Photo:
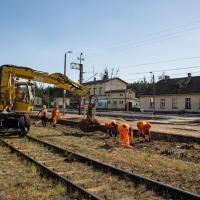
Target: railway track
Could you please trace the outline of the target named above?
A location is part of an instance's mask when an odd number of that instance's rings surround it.
[[[22,157],[37,165],[44,174],[65,184],[69,187],[71,191],[77,191],[83,200],[83,198],[90,199],[138,199],[138,195],[142,199],[179,199],[183,200],[188,199],[200,199],[200,196],[162,183],[154,180],[148,179],[144,177],[104,163],[89,158],[80,154],[56,146],[33,137],[28,136],[24,138],[7,138],[1,139],[2,143]]]

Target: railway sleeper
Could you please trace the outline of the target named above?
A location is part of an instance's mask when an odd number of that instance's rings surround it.
[[[86,163],[102,171],[111,173],[116,175],[120,177],[120,178],[124,177],[126,180],[126,178],[130,178],[135,184],[136,185],[144,184],[145,185],[147,189],[155,191],[157,194],[162,196],[168,199],[187,200],[196,200],[196,199],[200,200],[200,196],[187,191],[182,190],[169,185],[167,185],[158,181],[152,180],[139,175],[135,174],[132,173],[108,164],[103,163],[99,161],[91,159],[87,157],[77,153],[75,153],[66,149],[63,149],[51,144],[50,145],[51,147],[61,153],[67,156],[70,155],[70,157],[75,157],[79,162]],[[49,145],[47,142],[39,140],[39,139],[28,136],[31,140],[34,140],[41,143],[43,145]]]

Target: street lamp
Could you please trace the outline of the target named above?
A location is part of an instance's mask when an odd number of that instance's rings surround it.
[[[155,114],[155,80],[154,73],[153,72],[149,72],[152,74],[153,82],[153,105],[152,103],[153,110],[153,114]]]
[[[65,51],[64,60],[64,74],[66,77],[66,64],[67,54],[74,53],[70,50],[66,52]],[[66,94],[65,90],[63,90],[63,114],[65,114],[65,94]]]

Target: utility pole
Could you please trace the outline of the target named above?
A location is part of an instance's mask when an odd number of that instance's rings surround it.
[[[50,107],[50,87],[48,85],[48,95],[49,99],[48,104],[48,110]]]
[[[84,61],[84,58],[82,58],[83,54],[81,51],[80,56],[79,58],[78,56],[78,60],[80,61],[79,67],[80,65],[79,69],[80,67],[80,76],[79,81],[81,85],[83,81],[83,65],[81,61]],[[81,113],[81,99],[83,98],[79,97],[79,116]]]
[[[80,57],[76,58],[81,62],[79,64],[80,68],[79,81],[81,85],[83,81],[83,65],[81,61],[84,61],[84,58],[82,58],[83,54],[81,51]]]
[[[83,66],[82,61],[84,61],[84,58],[82,58],[83,54],[82,52],[81,52],[79,57],[77,58],[79,61],[79,63],[71,63],[71,67],[72,69],[76,69],[79,70],[79,83],[82,84],[83,82],[83,72],[84,74],[83,70]],[[79,116],[81,113],[81,97],[79,97],[79,106],[78,111],[79,109]]]
[[[66,62],[67,54],[69,54],[73,52],[70,50],[66,52],[65,51],[64,60],[64,74],[66,77]],[[65,102],[66,92],[67,91],[63,90],[63,114],[65,114],[65,110],[66,106]]]
[[[126,88],[125,90],[125,111],[127,111],[127,103],[126,92]]]
[[[152,103],[153,109],[153,114],[155,114],[155,77],[153,72],[149,72],[154,76],[152,76],[153,82],[153,105]]]

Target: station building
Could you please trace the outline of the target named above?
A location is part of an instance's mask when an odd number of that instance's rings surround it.
[[[137,98],[135,98],[135,94],[133,90],[127,89],[127,85],[128,83],[121,79],[116,77],[116,78],[109,79],[105,80],[96,80],[85,83],[89,88],[91,94],[96,96],[98,100],[97,103],[96,108],[100,110],[100,109],[105,110],[131,110],[138,105],[139,107]],[[84,100],[83,98],[83,102],[84,104]]]
[[[145,92],[141,95],[140,102],[141,110],[146,111],[151,111],[155,110],[156,112],[177,113],[183,113],[187,112],[194,113],[199,113],[200,111],[200,76],[191,76],[191,73],[188,73],[187,77],[177,78],[173,78],[173,79],[166,75],[164,79],[157,82],[154,87],[155,87],[154,94],[153,93],[153,86],[149,90]],[[153,99],[155,99],[155,102],[153,102]],[[155,103],[155,107],[154,109],[154,105]],[[155,98],[152,97],[155,96]]]

